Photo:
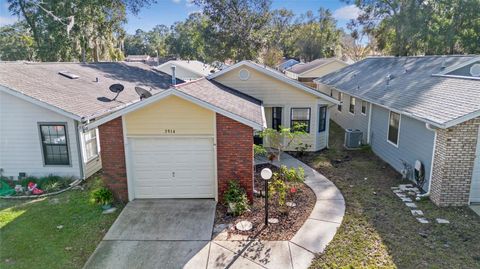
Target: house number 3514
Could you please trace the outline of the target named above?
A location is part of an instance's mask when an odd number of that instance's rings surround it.
[[[165,133],[168,134],[175,134],[175,129],[165,129]]]

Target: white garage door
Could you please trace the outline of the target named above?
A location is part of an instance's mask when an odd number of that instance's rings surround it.
[[[213,138],[129,138],[130,152],[130,158],[133,180],[132,180],[135,198],[215,198],[214,161]]]

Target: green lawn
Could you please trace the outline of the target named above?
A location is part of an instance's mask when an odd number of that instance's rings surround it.
[[[423,210],[427,219],[446,218],[451,224],[421,224],[410,214],[410,210],[394,195],[390,188],[402,183],[401,176],[367,149],[360,151],[347,151],[342,148],[343,132],[338,125],[331,123],[330,149],[317,153],[309,153],[301,159],[325,175],[337,185],[344,195],[346,202],[346,214],[337,234],[324,253],[316,258],[311,268],[480,268],[480,217],[467,207],[451,208],[438,208],[428,200],[417,202],[419,209]],[[338,160],[345,160],[339,164],[333,165]]]
[[[102,210],[97,206],[91,205],[88,201],[89,187],[93,182],[89,182],[84,190],[72,190],[55,196],[34,200],[0,200],[0,268],[81,268],[118,215],[119,210],[114,214],[102,215]],[[58,229],[61,224],[64,228]]]

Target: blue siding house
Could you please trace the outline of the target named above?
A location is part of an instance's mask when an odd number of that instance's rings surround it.
[[[363,133],[363,143],[371,145],[373,151],[396,170],[415,182],[422,177],[414,172],[420,162],[424,183],[418,186],[424,191],[424,196],[429,196],[433,202],[440,206],[460,206],[480,202],[480,56],[476,55],[460,56],[445,56],[393,57],[374,57],[366,59],[314,80],[318,90],[330,95],[343,103],[337,107],[331,108],[331,119],[344,128],[360,129]]]

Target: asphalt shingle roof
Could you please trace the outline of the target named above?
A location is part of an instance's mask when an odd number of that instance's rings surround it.
[[[262,105],[261,101],[250,96],[228,87],[215,81],[203,78],[194,81],[176,85],[175,88],[180,91],[222,109],[263,126]]]
[[[119,62],[111,63],[38,63],[16,62],[2,62],[0,66],[0,85],[80,117],[92,118],[99,117],[140,101],[139,97],[135,90],[135,86],[140,86],[151,91],[153,95],[157,94],[171,88],[171,76],[155,70],[142,63]],[[212,105],[261,125],[263,124],[261,101],[216,82],[204,78],[186,83],[178,78],[176,89]],[[111,100],[117,95],[109,90],[109,86],[116,83],[120,83],[125,87],[115,100]],[[62,71],[67,71],[80,77],[76,79],[70,79],[58,73]]]
[[[461,64],[478,57],[474,56],[434,56],[412,57],[382,57],[368,58],[317,79],[315,81],[334,87],[348,94],[418,118],[428,122],[436,123],[443,126],[449,122],[480,110],[480,81],[466,78],[456,78],[436,76],[431,75],[439,73],[446,68]],[[390,73],[393,77],[387,86],[387,77]]]
[[[287,69],[285,70],[296,74],[300,74],[328,63],[335,61],[335,59],[333,58],[320,58],[307,63],[299,63],[294,65]]]
[[[88,117],[97,116],[123,107],[131,103],[138,102],[140,99],[134,88],[136,86],[143,86],[154,94],[170,88],[171,80],[170,76],[153,70],[148,66],[142,63],[111,62],[107,63],[46,63],[2,62],[0,66],[0,84],[11,89],[80,117]],[[124,89],[114,101],[109,101],[116,95],[109,90],[109,86],[116,83],[124,85]],[[57,73],[61,71],[68,71],[79,76],[79,79],[70,79]]]

